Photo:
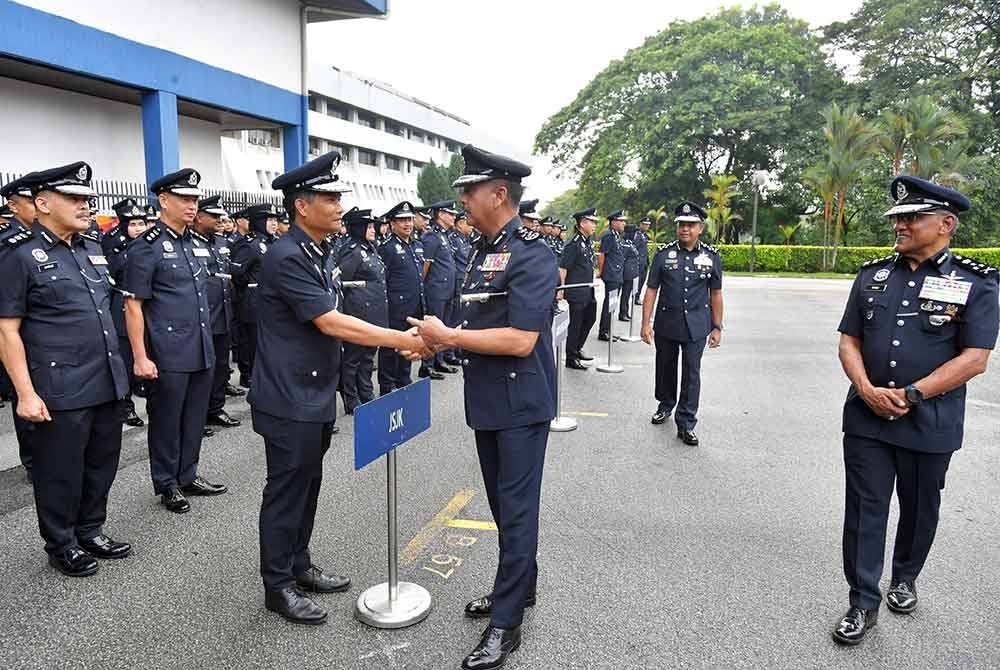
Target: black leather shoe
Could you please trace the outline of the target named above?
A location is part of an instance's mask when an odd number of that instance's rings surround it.
[[[914,581],[899,581],[891,584],[886,596],[886,602],[888,607],[892,612],[900,614],[908,614],[914,611],[918,604],[918,599]]]
[[[161,495],[161,503],[165,506],[167,510],[178,514],[190,511],[190,504],[179,489],[173,488]]]
[[[226,493],[228,489],[227,485],[217,484],[213,484],[204,479],[200,476],[196,476],[195,480],[186,486],[181,487],[181,492],[187,495],[198,496],[214,496]]]
[[[867,610],[852,606],[837,625],[832,634],[834,640],[839,643],[851,646],[859,644],[863,641],[869,630],[877,624],[878,614],[878,609]]]
[[[125,424],[132,427],[141,427],[145,425],[144,420],[138,416],[133,405],[133,407],[128,407],[124,420]]]
[[[333,426],[331,430],[331,435],[334,435],[339,434],[340,430],[341,429],[337,426]]]
[[[206,438],[211,437],[215,435],[215,431],[210,428],[206,425],[203,429],[203,438]]]
[[[95,558],[104,559],[121,559],[127,557],[133,549],[129,543],[115,541],[106,535],[100,534],[89,540],[79,540],[79,547]]]
[[[441,373],[436,371],[430,368],[421,367],[418,372],[418,376],[421,378],[429,378],[433,380],[442,380],[446,377]]]
[[[587,354],[581,350],[581,351],[576,352],[576,358],[582,361],[588,362],[594,360],[594,357]]]
[[[350,587],[351,581],[348,577],[333,575],[328,575],[324,573],[322,568],[314,565],[313,564],[306,573],[296,576],[296,585],[303,591],[317,593],[332,593],[345,591]]]
[[[301,624],[316,625],[325,623],[327,616],[326,611],[296,588],[289,588],[265,591],[265,607],[292,622]]]
[[[491,615],[493,600],[492,593],[470,601],[466,606],[464,611],[466,616],[475,619],[488,617]],[[527,596],[524,606],[529,607],[535,606],[537,597],[535,593],[532,593]]]
[[[606,342],[610,340],[610,335],[600,334],[599,333],[598,340]]]
[[[519,648],[521,641],[520,627],[507,630],[488,626],[484,632],[480,642],[464,660],[461,667],[466,670],[488,670],[501,667],[505,664],[508,656]]]
[[[681,439],[683,443],[689,446],[699,446],[699,439],[693,431],[682,430],[678,430],[677,436]]]
[[[241,397],[246,395],[246,391],[238,387],[231,384],[227,384],[225,390],[225,395],[231,397]]]
[[[662,408],[658,408],[652,416],[651,421],[652,424],[657,425],[663,424],[670,415],[670,412]]]
[[[619,315],[618,320],[622,322],[630,322],[631,318],[627,316],[620,316]]]
[[[457,369],[447,365],[434,365],[433,370],[443,373],[448,374],[454,374],[458,372]]]
[[[220,410],[218,413],[208,416],[207,423],[213,425],[224,427],[235,427],[241,425],[240,421],[233,418],[224,410]]]
[[[587,371],[588,367],[578,360],[574,359],[567,359],[566,363],[566,367],[571,369]]]
[[[50,554],[48,558],[49,564],[64,575],[71,577],[85,577],[95,574],[99,568],[98,562],[90,555],[79,547],[73,547],[57,554]]]

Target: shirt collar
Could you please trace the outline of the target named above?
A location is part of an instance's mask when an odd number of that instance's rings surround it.
[[[523,225],[522,221],[518,215],[515,215],[494,237],[489,243],[490,247],[495,248],[511,238],[516,230]]]
[[[61,242],[60,238],[49,230],[36,219],[32,228],[33,232],[41,239],[45,250],[50,250]],[[78,234],[73,234],[71,237],[67,246],[82,246],[84,242],[82,237]]]
[[[303,230],[295,224],[291,224],[288,233],[303,249],[310,258],[323,259],[329,250],[329,246],[325,239],[317,243]]]

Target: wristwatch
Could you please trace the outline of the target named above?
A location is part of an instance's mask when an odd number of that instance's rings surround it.
[[[912,406],[920,404],[924,399],[924,395],[921,390],[912,384],[905,387],[904,390],[905,396],[909,404]]]
[[[713,330],[718,329],[721,333],[723,329],[723,325],[721,323],[719,324],[714,324],[713,322],[712,328]]]

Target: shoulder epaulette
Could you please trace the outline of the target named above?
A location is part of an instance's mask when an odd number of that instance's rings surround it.
[[[540,233],[525,226],[521,226],[516,230],[515,235],[523,241],[530,242],[539,239]]]
[[[860,267],[863,268],[872,267],[878,265],[883,264],[887,262],[892,261],[896,258],[896,254],[891,254],[887,256],[870,260],[863,263]]]
[[[717,248],[712,245],[704,243],[702,243],[702,246],[717,255],[719,255],[719,252]]]
[[[158,226],[154,226],[143,235],[143,238],[146,242],[151,243],[153,242],[161,235],[162,231]]]
[[[667,244],[659,244],[657,247],[657,252],[663,251],[663,250],[667,249],[669,245]]]
[[[5,232],[11,228],[11,223],[4,221],[0,220],[0,233],[1,233]]]
[[[35,237],[34,231],[29,230],[23,230],[7,238],[5,242],[9,247],[14,248],[22,244]]]
[[[86,231],[81,233],[80,232],[80,236],[91,241],[100,244],[100,237],[95,233],[90,231]]]
[[[953,254],[953,258],[964,269],[984,277],[997,273],[997,269],[993,267],[974,259],[956,254]]]

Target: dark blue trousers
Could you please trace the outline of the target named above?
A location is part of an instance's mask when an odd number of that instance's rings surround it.
[[[599,327],[599,336],[610,336],[611,330],[611,320],[612,316],[609,309],[609,296],[611,292],[622,288],[621,284],[610,284],[605,283],[605,293],[602,305]]]
[[[433,301],[428,298],[428,305],[427,314],[438,317],[445,325],[450,325],[452,317],[452,300],[441,300]],[[421,362],[420,367],[424,368],[444,365],[444,360],[445,352],[442,351],[437,353],[431,358]]]
[[[684,342],[655,336],[656,357],[655,394],[659,407],[671,413],[676,406],[675,422],[679,430],[693,431],[697,423],[697,413],[699,405],[701,380],[700,375],[701,360],[707,342],[705,338]],[[681,372],[679,394],[678,398],[678,353],[681,357]]]
[[[365,346],[344,342],[342,355],[340,380],[342,397],[346,408],[353,408],[374,399],[372,376],[377,348]]]
[[[412,363],[396,353],[392,348],[381,347],[378,352],[378,369],[379,395],[385,395],[397,389],[402,388],[412,383]],[[400,322],[390,320],[389,327],[398,330],[404,331],[410,328],[409,324],[404,321]]]
[[[215,415],[224,409],[226,398],[225,390],[231,373],[229,357],[230,333],[221,334],[213,334],[213,344],[216,355],[215,367],[212,372],[212,383],[208,408],[208,415]]]
[[[207,414],[213,376],[213,368],[193,372],[167,372],[160,369],[158,379],[149,384],[147,403],[148,420],[148,432],[147,437],[153,486],[155,494],[161,494],[170,488],[187,486],[196,478],[204,427]]]
[[[635,278],[630,280],[626,280],[623,284],[618,316],[621,319],[630,318],[632,314],[632,294],[636,282]]]
[[[274,590],[295,586],[295,576],[304,574],[312,564],[309,548],[322,480],[322,460],[330,445],[334,423],[312,423],[295,421],[274,416],[254,409],[252,413],[253,429],[264,438],[267,464],[267,477],[262,499],[259,522],[261,576],[265,589]]]
[[[570,317],[567,336],[566,349],[567,355],[581,353],[596,320],[597,301],[592,301],[587,303],[569,303]]]
[[[32,445],[31,441],[35,434],[35,424],[24,419],[17,415],[17,408],[18,404],[16,394],[15,394],[11,401],[11,408],[16,438],[18,443],[19,457],[23,467],[30,474],[33,468]]]
[[[538,570],[536,560],[538,541],[539,512],[542,476],[550,422],[496,431],[475,431],[476,443],[485,487],[492,514],[499,531],[499,561],[494,585],[491,624],[506,630],[522,624],[525,598],[535,591]]]
[[[941,494],[952,453],[928,453],[912,451],[869,438],[845,434],[843,444],[846,480],[845,517],[843,537],[843,559],[845,576],[850,588],[850,604],[870,610],[877,608],[881,602],[880,579],[882,575],[889,510],[894,486],[899,501],[899,515],[892,562],[892,581],[915,580],[920,573],[933,543],[939,518]]]

